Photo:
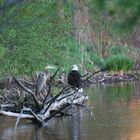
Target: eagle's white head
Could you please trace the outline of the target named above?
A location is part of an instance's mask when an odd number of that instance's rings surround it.
[[[72,68],[72,70],[74,70],[78,71],[78,66],[74,64]]]

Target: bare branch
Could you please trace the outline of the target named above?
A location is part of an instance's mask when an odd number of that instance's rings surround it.
[[[92,77],[96,74],[100,72],[105,71],[107,69],[103,69],[98,71],[97,71],[92,74],[84,80],[82,81],[83,83],[87,81],[88,79]],[[65,92],[71,89],[76,87],[77,85],[76,83],[74,86],[70,86],[70,88],[67,84],[67,86],[63,88],[61,92]]]
[[[21,112],[22,113],[17,113],[6,111],[3,110],[1,106],[0,114],[6,115],[7,116],[18,117],[17,121],[18,120],[21,118],[29,119],[34,120],[40,124],[42,125],[53,117],[55,117],[57,115],[61,115],[61,116],[66,114],[71,115],[64,110],[71,105],[82,104],[88,99],[87,95],[85,98],[85,95],[78,92],[73,91],[67,95],[60,93],[61,94],[54,96],[56,97],[52,99],[54,100],[50,100],[47,104],[45,102],[46,107],[45,107],[41,109],[37,112],[35,112],[30,108],[26,108],[24,107]]]
[[[14,104],[15,106],[16,102],[8,98],[7,96],[3,95],[7,102],[8,101],[10,103]]]
[[[53,117],[67,114],[71,113],[76,110],[78,111],[79,108],[82,107],[89,111],[92,117],[94,118],[92,112],[84,105],[88,98],[87,94],[82,93],[79,91],[78,93],[78,89],[74,90],[70,90],[78,85],[70,86],[65,86],[58,94],[53,97],[48,98],[48,95],[52,94],[51,93],[52,81],[53,79],[56,75],[60,68],[60,66],[55,73],[50,79],[49,75],[45,75],[45,77],[43,83],[38,81],[39,84],[40,82],[40,90],[38,90],[33,89],[35,84],[28,82],[24,81],[26,80],[19,79],[13,76],[13,78],[17,84],[15,84],[14,83],[14,88],[12,90],[12,96],[7,96],[8,100],[9,98],[9,103],[15,103],[15,105],[17,100],[19,104],[17,106],[18,111],[17,110],[14,112],[9,112],[15,109],[12,105],[12,104],[1,105],[0,114],[6,115],[8,116],[17,117],[17,121],[15,127],[15,131],[18,123],[21,118],[23,118],[33,120],[41,124],[41,125],[49,120]],[[25,102],[24,98],[26,94],[25,93],[26,92],[32,96],[36,106],[34,106],[34,103],[27,100]],[[84,82],[97,73],[98,73],[104,70],[100,70],[92,74],[84,80],[82,81]],[[29,108],[24,107],[24,105],[33,107],[33,109],[28,107]],[[20,89],[15,88],[15,85],[22,88],[18,88]],[[38,95],[42,95],[40,100]],[[21,111],[21,113],[15,113],[19,112],[19,108]],[[35,91],[37,90],[37,95],[36,96]],[[9,93],[9,90],[4,93]],[[24,93],[25,94],[21,94],[23,91]],[[40,79],[42,78],[40,74]],[[11,110],[9,111],[4,111],[6,110]],[[10,102],[12,101],[11,100],[16,102]],[[48,80],[47,82],[45,81]],[[46,93],[47,90],[47,95]]]
[[[54,101],[55,103],[56,98],[57,100],[58,98],[59,97],[68,90],[72,89],[71,88],[71,87],[66,88],[68,89],[61,89],[63,90],[58,93],[60,94],[58,94],[49,100],[48,101],[46,104],[48,104],[48,105],[45,110],[44,112],[46,112],[52,104]],[[76,90],[74,90],[72,94],[70,95],[72,95],[78,91],[78,89]],[[66,98],[61,98],[64,99]],[[68,96],[68,95],[67,94],[67,96]],[[59,101],[60,101],[60,100],[59,99]]]
[[[1,109],[0,112],[1,115],[11,116],[12,117],[17,117],[15,118],[19,117],[20,113],[16,113],[8,111],[5,111]],[[21,117],[23,119],[32,119],[30,120],[34,119],[34,116],[32,115],[26,114],[22,114]]]
[[[7,104],[1,104],[0,107],[3,108],[14,107],[15,105],[16,104],[9,103]]]
[[[15,80],[19,85],[22,89],[29,93],[30,93],[30,96],[31,94],[34,99],[35,103],[37,107],[37,108],[41,108],[42,105],[38,100],[34,93],[35,92],[33,92],[29,89],[24,86],[17,78],[13,77]]]
[[[36,86],[34,85],[36,84],[29,81],[27,81],[23,79],[19,79],[19,81],[20,81],[32,86]]]
[[[90,114],[94,121],[95,119],[95,118],[92,111],[85,105],[76,103],[75,105],[80,106],[87,110]]]
[[[35,117],[37,121],[41,123],[44,121],[38,117],[33,111],[31,108],[28,108],[24,107],[23,110],[25,111],[29,111],[34,117],[34,119]]]
[[[102,69],[100,70],[95,72],[85,79],[83,82],[87,81],[88,79],[92,77],[96,74],[100,72],[105,71],[107,69]]]
[[[53,80],[60,68],[60,65],[58,68],[52,77],[51,76],[50,82]]]
[[[84,77],[88,75],[90,73],[87,73],[83,75],[80,77]]]
[[[20,114],[18,118],[17,119],[15,126],[15,133],[14,133],[16,137],[16,131],[18,123],[19,122],[21,117],[23,113],[23,109],[22,109]]]

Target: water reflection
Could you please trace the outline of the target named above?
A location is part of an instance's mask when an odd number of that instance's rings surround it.
[[[96,92],[94,94],[90,95],[91,102],[94,102],[96,109],[94,109],[94,113],[96,117],[96,121],[95,124],[96,128],[94,128],[98,135],[98,139],[102,139],[107,140],[107,139],[124,140],[131,139],[136,136],[137,138],[140,136],[139,132],[140,132],[140,108],[139,104],[140,100],[140,90],[139,83],[133,83],[135,82],[131,83],[123,83],[101,86],[96,87],[97,90],[92,92]],[[138,131],[132,131],[132,128],[136,128],[134,129]],[[102,134],[99,134],[99,133],[101,129]],[[133,114],[135,114],[135,118],[134,116]],[[133,134],[134,136],[131,135]]]
[[[46,139],[53,140],[90,140],[88,139],[97,140],[140,140],[140,83],[138,82],[134,82],[130,83],[122,83],[107,85],[101,85],[92,87],[87,89],[86,91],[88,94],[90,99],[88,102],[94,113],[96,120],[93,120],[88,113],[84,111],[80,111],[80,112],[72,116],[61,118],[63,119],[57,118],[52,120],[44,127],[39,128],[37,125],[35,125],[28,121],[21,121],[18,126],[16,136],[16,140],[48,140]],[[14,134],[15,130],[15,124],[16,120],[12,118],[0,116],[0,124],[1,122],[0,131],[0,140],[14,140],[15,138]]]
[[[70,133],[71,135],[71,140],[79,140],[80,139],[80,135],[81,131],[80,133],[81,124],[82,120],[81,121],[82,113],[81,112],[76,114],[71,117],[70,117],[69,121],[71,122],[71,125],[68,126],[71,128],[68,128],[72,131]]]

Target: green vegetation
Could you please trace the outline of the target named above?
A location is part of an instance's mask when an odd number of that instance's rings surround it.
[[[133,65],[133,61],[127,57],[122,55],[113,55],[111,56],[106,59],[105,68],[108,70],[116,72],[121,72],[119,71],[127,72],[131,70]]]
[[[137,24],[140,16],[140,1],[138,0],[132,1],[134,0],[110,0],[112,1],[104,0],[90,0],[88,1],[91,9],[92,15],[92,17],[100,19],[101,17],[105,17],[105,15],[108,15],[108,18],[101,21],[107,23],[113,20],[113,22],[112,26],[115,26],[114,30],[115,29],[118,27],[122,29],[129,30]]]
[[[1,23],[2,25],[0,38],[1,40],[1,50],[0,48],[1,57],[0,76],[9,74],[11,70],[15,74],[30,74],[35,71],[42,70],[47,65],[64,65],[64,59],[67,61],[68,58],[65,59],[66,55],[70,55],[63,52],[67,52],[68,48],[71,48],[71,45],[76,44],[74,40],[70,35],[70,32],[72,28],[70,18],[66,19],[65,18],[65,22],[58,16],[57,11],[57,2],[47,2],[49,4],[29,2],[31,3],[25,2],[20,4],[20,8],[18,5],[10,8],[4,13],[4,17],[1,18]]]
[[[111,34],[109,35],[115,38],[118,34],[114,29],[114,24],[109,25],[113,18],[102,19],[102,16],[98,16],[98,10],[103,13],[106,11],[100,10],[101,3],[93,0],[88,0],[89,4],[93,3],[89,6],[93,20],[92,23],[98,25],[93,31],[98,34],[94,44],[82,43],[78,43],[74,35],[74,28],[73,21],[75,1],[71,0],[65,2],[49,1],[41,2],[37,3],[33,1],[28,2],[26,1],[21,2],[8,7],[1,12],[0,21],[0,27],[1,25],[0,34],[0,78],[8,75],[12,73],[16,75],[21,75],[25,74],[29,75],[37,71],[43,70],[47,65],[52,65],[56,67],[61,66],[64,71],[68,72],[72,64],[78,64],[78,65],[83,73],[85,69],[93,70],[94,66],[104,67],[105,63],[110,70],[118,70],[122,69],[126,71],[130,70],[132,64],[129,59],[121,56],[122,55],[126,55],[135,60],[134,56],[138,56],[139,50],[132,49],[131,47],[120,46],[116,45],[118,42],[107,40],[107,44],[104,43],[104,38],[100,37],[105,29]],[[118,19],[117,15],[121,16],[116,11],[116,6],[114,1],[108,5],[108,1],[103,1],[104,5],[104,10],[109,10],[109,14],[112,12],[111,16],[115,15],[115,19]],[[93,14],[94,5],[93,2],[100,5],[95,9],[96,11],[94,15]],[[139,2],[134,2],[136,9],[132,12],[138,12],[138,6]],[[119,66],[110,66],[114,59]],[[114,54],[119,55],[119,58],[114,58]],[[0,6],[4,4],[3,0],[0,1]],[[123,4],[120,8],[123,12]],[[118,7],[123,2],[120,2]],[[107,60],[105,59],[110,56]],[[94,18],[99,17],[101,18]]]

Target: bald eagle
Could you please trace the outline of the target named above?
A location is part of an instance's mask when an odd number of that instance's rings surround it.
[[[72,69],[68,75],[68,79],[66,80],[68,80],[68,84],[72,86],[74,86],[75,89],[75,87],[79,89],[81,88],[81,75],[78,71],[78,66],[77,65],[73,65]]]

